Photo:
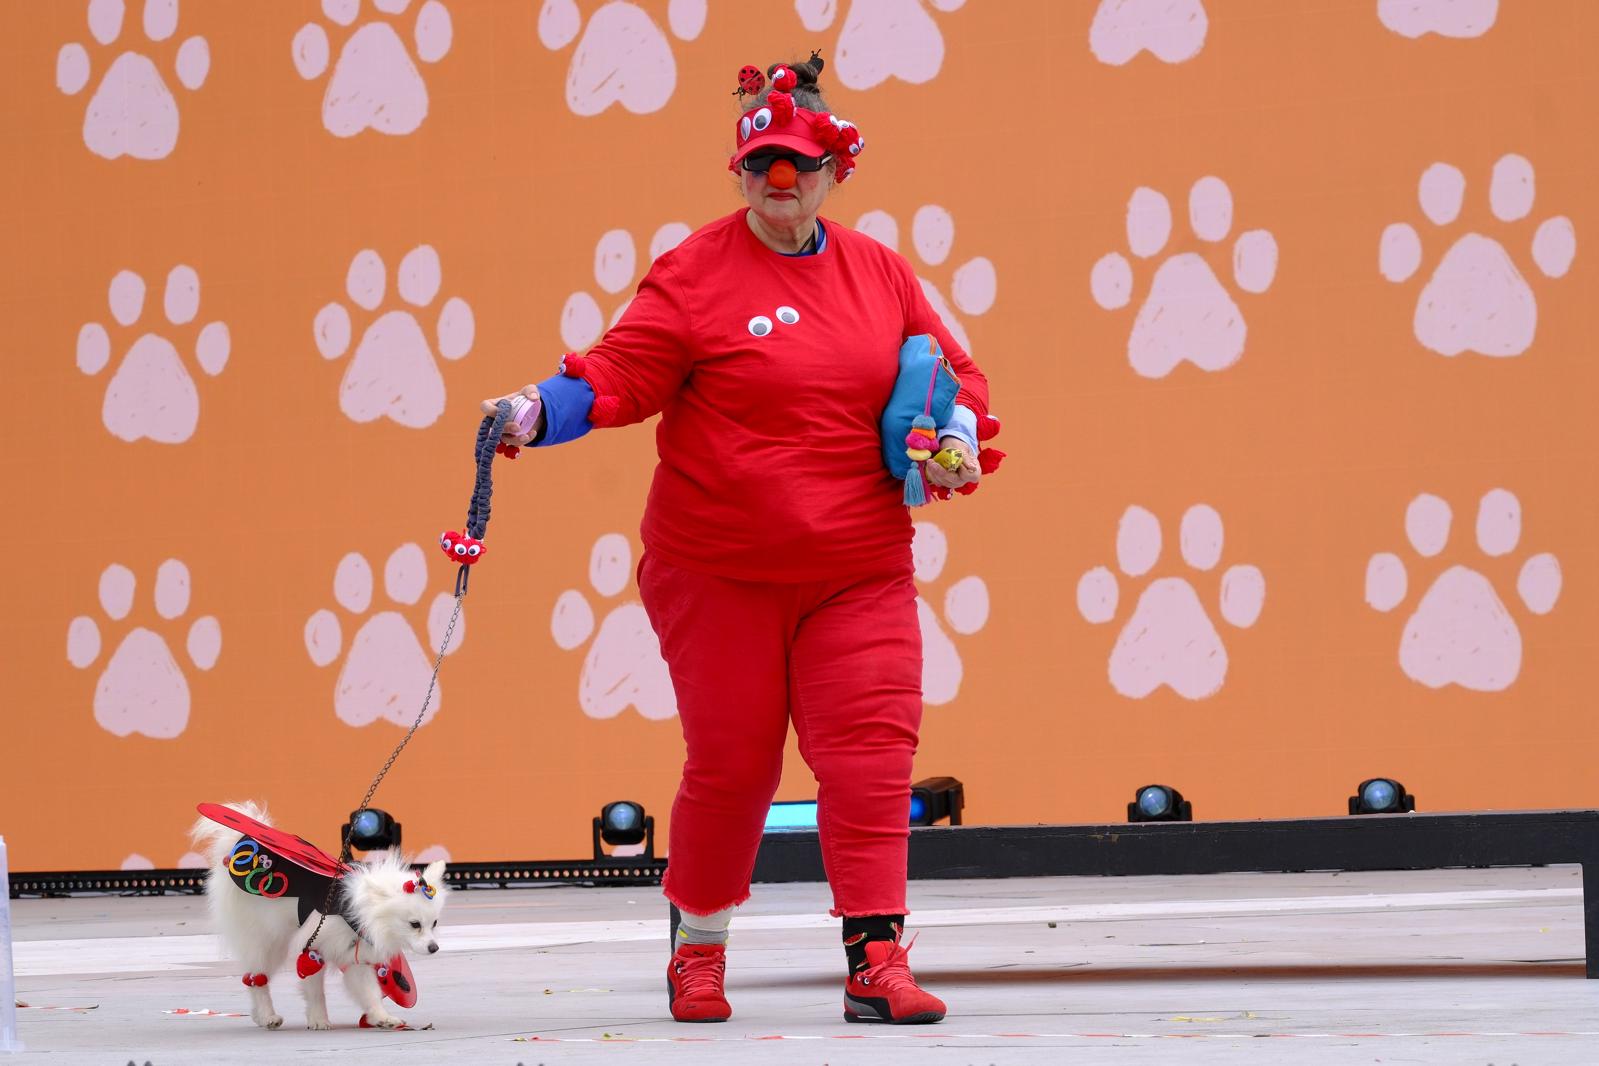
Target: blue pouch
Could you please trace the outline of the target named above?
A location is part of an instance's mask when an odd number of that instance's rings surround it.
[[[919,506],[926,502],[921,462],[912,460],[907,453],[907,438],[913,430],[919,430],[934,438],[933,452],[937,450],[936,429],[951,422],[960,382],[934,337],[928,333],[909,337],[899,350],[899,373],[880,421],[884,462],[890,473],[904,483],[904,500],[907,506]]]

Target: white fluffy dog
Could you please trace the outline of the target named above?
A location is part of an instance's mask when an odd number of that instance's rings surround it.
[[[399,1028],[404,1022],[386,1010],[375,966],[386,966],[395,955],[438,951],[435,930],[447,895],[443,860],[428,865],[419,877],[399,855],[391,852],[353,866],[337,883],[333,904],[313,947],[324,966],[301,981],[309,1029],[330,1030],[324,984],[328,966],[343,968],[346,987],[364,1012],[363,1023],[378,1028]],[[237,830],[202,817],[191,831],[197,847],[211,859],[206,891],[216,926],[231,955],[245,967],[253,1022],[266,1029],[280,1028],[284,1021],[274,1008],[266,981],[299,953],[315,925],[326,895],[327,880],[271,855]],[[264,809],[247,803],[225,805],[270,826]]]

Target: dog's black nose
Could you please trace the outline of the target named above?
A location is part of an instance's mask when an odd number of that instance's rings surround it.
[[[431,942],[428,946],[428,951],[430,954],[435,953],[439,950],[439,945],[435,942]]]

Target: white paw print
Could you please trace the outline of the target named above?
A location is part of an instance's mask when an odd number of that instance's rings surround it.
[[[945,54],[944,34],[929,8],[947,14],[964,6],[965,0],[851,0],[833,52],[824,57],[842,85],[855,90],[870,89],[894,77],[913,84],[923,84],[938,76]],[[842,0],[795,0],[795,8],[805,28],[813,33],[827,30],[834,24]]]
[[[184,733],[190,717],[191,697],[187,679],[163,634],[138,625],[123,636],[98,679],[93,703],[96,722],[106,731],[120,737],[136,734],[158,739],[171,739]],[[190,603],[190,573],[185,563],[171,558],[158,567],[154,590],[154,608],[161,619],[176,624],[188,611]],[[127,619],[133,609],[136,586],[135,574],[126,567],[116,563],[104,569],[99,582],[99,603],[106,617],[118,623]],[[190,623],[184,643],[188,658],[198,670],[211,670],[221,651],[221,629],[216,617],[204,616]],[[102,648],[101,626],[90,616],[77,616],[68,624],[67,659],[77,669],[88,669],[99,659]]]
[[[595,250],[593,276],[596,285],[606,294],[617,296],[629,289],[638,273],[637,246],[632,233],[623,229],[612,229],[598,239]],[[562,309],[560,327],[563,344],[571,351],[582,352],[599,340],[607,326],[607,321],[597,299],[587,291],[577,291],[568,296]],[[650,240],[649,253],[651,262],[677,245],[692,232],[685,223],[672,222],[660,226]],[[632,300],[627,296],[616,306],[608,320],[613,326]]]
[[[1244,353],[1247,329],[1243,315],[1205,258],[1197,251],[1172,254],[1157,267],[1150,290],[1138,312],[1128,340],[1127,356],[1134,371],[1147,378],[1162,378],[1186,360],[1206,371],[1217,371],[1235,364]],[[1136,258],[1148,260],[1166,248],[1172,234],[1172,212],[1167,198],[1156,190],[1140,186],[1129,199],[1126,222],[1127,247]],[[1189,196],[1189,224],[1195,239],[1213,245],[1224,240],[1233,229],[1233,203],[1230,189],[1222,179],[1209,175],[1194,183]],[[1253,294],[1265,293],[1274,281],[1278,258],[1277,242],[1269,230],[1255,229],[1240,234],[1232,247],[1232,275],[1238,288]],[[1095,302],[1108,311],[1123,308],[1131,301],[1134,289],[1133,265],[1120,253],[1112,252],[1098,260],[1091,271],[1091,292]]]
[[[367,325],[340,384],[340,408],[352,421],[366,423],[385,416],[408,428],[427,428],[443,414],[446,400],[445,383],[426,334],[412,310],[397,309],[386,312]],[[432,304],[441,290],[441,268],[438,254],[430,245],[419,245],[402,257],[395,288],[400,299],[420,311]],[[354,255],[345,281],[349,301],[367,312],[376,312],[386,297],[387,268],[377,252],[367,248]],[[439,355],[451,361],[460,359],[470,351],[475,337],[475,321],[470,305],[461,297],[450,297],[439,311],[435,331]],[[350,311],[336,301],[319,310],[313,325],[316,344],[324,359],[338,359],[348,352],[353,335]]]
[[[1399,651],[1400,668],[1411,679],[1436,690],[1452,683],[1479,693],[1503,691],[1516,680],[1522,663],[1521,632],[1486,575],[1458,563],[1449,567],[1434,580],[1404,628]],[[1479,551],[1493,559],[1511,554],[1519,544],[1522,524],[1520,500],[1506,489],[1493,489],[1481,497],[1474,534]],[[1419,494],[1408,505],[1404,524],[1411,548],[1423,558],[1435,558],[1445,550],[1450,534],[1453,513],[1447,501],[1430,494]],[[1541,553],[1525,559],[1516,582],[1518,596],[1528,611],[1541,616],[1552,610],[1563,586],[1559,561],[1550,553]],[[1365,601],[1377,611],[1388,612],[1401,605],[1408,593],[1408,568],[1398,556],[1385,552],[1372,555],[1366,570]]]
[[[593,637],[582,667],[579,684],[579,704],[584,714],[596,719],[611,719],[632,705],[646,720],[668,719],[677,713],[675,693],[653,629],[642,604],[630,599],[609,610],[595,635],[595,613],[587,597],[578,590],[566,590],[558,598],[552,614],[551,631],[555,643],[565,651],[575,650]],[[598,538],[591,552],[588,583],[599,597],[609,598],[619,596],[632,580],[632,554],[630,542],[624,535],[612,533]]]
[[[1208,19],[1202,0],[1101,0],[1090,28],[1089,41],[1091,53],[1103,64],[1123,66],[1145,49],[1165,63],[1174,64],[1192,59],[1203,49],[1208,29]]]
[[[124,51],[113,60],[86,107],[83,130],[84,143],[95,154],[111,160],[127,155],[144,161],[167,158],[176,146],[180,126],[179,107],[155,62],[140,52]],[[178,82],[191,91],[203,86],[210,69],[210,50],[204,37],[191,36],[178,45],[172,63]],[[86,47],[76,42],[63,46],[57,55],[56,82],[58,89],[69,96],[79,94],[89,83],[94,65]],[[89,32],[98,44],[110,47],[121,37],[127,12],[124,0],[90,0],[86,9]],[[150,50],[175,36],[178,19],[178,0],[145,0],[142,29]]]
[[[389,135],[404,135],[416,131],[428,114],[429,98],[426,84],[399,32],[389,22],[369,14],[343,43],[324,94],[321,118],[326,129],[338,137],[351,137],[369,128]],[[410,30],[417,58],[429,64],[438,62],[451,50],[454,28],[447,8],[438,0],[425,0],[419,7]],[[292,40],[292,57],[297,72],[308,81],[326,74],[332,53],[328,32],[319,22],[307,22]],[[361,0],[321,0],[324,17],[340,27],[349,28],[360,18]],[[403,16],[413,0],[370,0],[371,5],[380,15]]]
[[[1224,645],[1194,585],[1186,577],[1164,577],[1153,580],[1143,591],[1130,620],[1122,627],[1108,663],[1112,688],[1124,697],[1143,699],[1165,684],[1190,701],[1215,695],[1225,681],[1229,659]],[[1157,517],[1142,507],[1130,506],[1120,519],[1116,547],[1118,568],[1125,577],[1140,578],[1152,572],[1162,551],[1162,533]],[[1180,556],[1193,570],[1209,573],[1221,562],[1224,538],[1221,516],[1207,504],[1197,504],[1185,511],[1180,528]],[[1218,607],[1221,617],[1236,628],[1253,626],[1263,607],[1266,583],[1260,569],[1250,565],[1233,565],[1221,575]],[[1119,581],[1109,568],[1100,565],[1084,574],[1077,587],[1077,607],[1090,624],[1108,623],[1116,617],[1120,600]]]
[[[1377,0],[1378,18],[1386,28],[1408,38],[1418,38],[1428,33],[1453,38],[1472,38],[1481,36],[1492,28],[1497,16],[1499,0]]]
[[[923,644],[922,690],[924,703],[935,705],[948,704],[957,697],[963,676],[963,664],[956,644],[945,631],[944,624],[957,634],[969,637],[985,627],[989,613],[989,595],[985,582],[978,576],[969,576],[952,583],[944,592],[941,615],[919,592],[916,602]],[[931,522],[914,523],[914,535],[912,548],[915,579],[926,586],[941,578],[948,558],[948,541],[944,532]]]
[[[1533,291],[1502,244],[1496,238],[1468,231],[1451,244],[1418,297],[1413,323],[1415,337],[1429,350],[1450,357],[1467,351],[1494,357],[1519,356],[1531,346],[1536,331],[1537,305]],[[1531,163],[1520,155],[1506,154],[1494,164],[1488,194],[1490,211],[1499,222],[1518,222],[1530,216],[1535,198],[1535,174]],[[1421,210],[1434,225],[1443,226],[1459,221],[1467,182],[1459,168],[1436,162],[1423,173],[1417,190]],[[1546,277],[1559,278],[1567,274],[1577,247],[1572,219],[1557,215],[1541,222],[1531,239],[1531,257]],[[1408,281],[1420,267],[1423,255],[1421,237],[1408,223],[1393,223],[1383,230],[1379,250],[1379,272],[1395,284]]]
[[[429,681],[440,644],[454,607],[454,597],[442,591],[433,598],[427,616],[428,648],[421,646],[413,622],[398,610],[385,610],[367,617],[346,647],[339,615],[328,609],[319,610],[307,621],[303,641],[314,665],[325,667],[346,655],[335,686],[334,707],[337,718],[351,726],[360,728],[380,719],[408,728],[416,718]],[[386,561],[383,583],[389,601],[409,608],[421,602],[429,575],[422,547],[410,542],[397,548]],[[372,606],[375,576],[365,556],[351,552],[338,563],[334,578],[334,598],[350,615],[365,616]],[[422,722],[426,724],[443,711],[443,681],[439,681]],[[458,650],[464,639],[466,618],[463,609],[445,654]]]
[[[173,343],[163,335],[153,332],[140,335],[126,352],[107,385],[101,412],[103,424],[115,437],[130,442],[145,438],[162,443],[183,443],[194,435],[199,415],[199,397],[195,382]],[[169,271],[163,299],[164,333],[178,333],[196,321],[200,298],[200,281],[194,269],[181,264]],[[124,269],[111,280],[108,296],[110,315],[116,327],[133,328],[145,310],[146,283],[139,274]],[[193,340],[194,359],[206,374],[214,377],[226,367],[231,351],[231,337],[226,323],[214,321],[199,329]],[[76,344],[76,366],[88,376],[98,375],[109,365],[113,346],[109,330],[97,321],[82,326]]]
[[[997,276],[993,263],[986,257],[979,256],[967,260],[949,274],[948,289],[956,308],[965,316],[981,316],[991,308],[997,296]],[[912,223],[912,243],[922,267],[942,267],[949,258],[955,237],[954,221],[948,210],[936,205],[924,205],[915,212]],[[972,347],[967,333],[945,299],[943,288],[922,276],[919,269],[918,278],[926,298],[957,342],[970,354]],[[861,216],[854,227],[891,248],[899,249],[899,229],[897,220],[886,211],[874,210]]]
[[[538,16],[538,37],[545,49],[558,52],[578,39],[568,70],[564,97],[570,110],[580,116],[598,115],[617,102],[634,115],[659,111],[670,99],[678,82],[676,62],[668,36],[641,6],[628,0],[611,0],[592,13],[585,28],[577,0],[543,0]],[[699,37],[707,18],[707,0],[669,0],[668,25],[672,36],[686,42]]]

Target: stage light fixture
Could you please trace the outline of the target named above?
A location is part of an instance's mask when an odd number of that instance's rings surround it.
[[[371,807],[351,812],[349,821],[341,827],[339,838],[342,842],[348,833],[351,850],[365,852],[382,851],[401,846],[401,825],[386,811]]]
[[[763,832],[798,830],[814,830],[818,828],[818,801],[814,800],[774,801],[771,805],[763,827]]]
[[[1348,798],[1348,811],[1350,815],[1403,813],[1414,812],[1415,800],[1397,780],[1386,778],[1373,778],[1362,782],[1354,795]]]
[[[653,861],[654,818],[647,815],[642,805],[632,801],[613,801],[605,805],[598,816],[592,820],[594,859],[608,858],[601,843],[614,847],[631,847],[645,843],[644,855]]]
[[[964,786],[959,780],[948,776],[941,776],[922,780],[912,785],[909,809],[909,825],[914,826],[928,826],[947,819],[950,825],[962,825],[962,811],[964,807]]]
[[[1192,821],[1192,806],[1176,789],[1160,784],[1152,784],[1141,787],[1136,791],[1134,800],[1128,804],[1128,822]]]

